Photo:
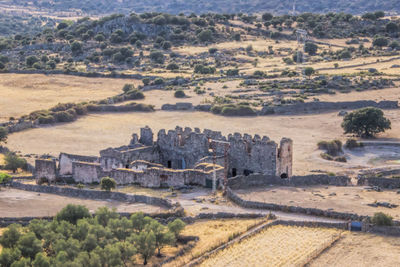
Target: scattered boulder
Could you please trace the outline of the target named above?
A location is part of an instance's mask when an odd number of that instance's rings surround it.
[[[345,116],[349,113],[347,111],[343,110],[341,110],[338,114],[338,116]]]

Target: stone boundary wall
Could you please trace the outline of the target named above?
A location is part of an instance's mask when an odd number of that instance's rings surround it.
[[[400,227],[398,226],[372,226],[369,230],[368,232],[376,234],[386,235],[391,236],[395,236],[400,237]]]
[[[308,215],[325,217],[344,220],[350,220],[363,221],[363,219],[370,219],[370,216],[361,216],[357,214],[340,212],[325,210],[314,208],[306,208],[295,206],[282,205],[271,203],[265,203],[261,202],[249,201],[243,199],[234,192],[228,187],[227,190],[227,195],[230,200],[238,205],[242,207],[248,208],[259,209],[265,209],[275,211],[281,211],[285,212],[306,214]]]
[[[400,188],[400,179],[396,178],[379,178],[375,177],[373,178],[359,177],[357,181],[357,185],[360,186],[377,186],[382,188],[393,189]]]
[[[14,181],[10,183],[11,187],[22,190],[29,191],[44,193],[55,194],[63,196],[79,198],[91,199],[96,200],[113,200],[122,202],[133,203],[142,203],[151,205],[158,206],[170,209],[176,208],[180,208],[180,203],[173,203],[172,201],[162,198],[140,195],[127,194],[119,192],[110,192],[94,190],[82,189],[78,189],[66,187],[51,186],[35,185],[29,184],[25,184],[18,182]]]
[[[301,103],[297,103],[292,105],[288,105],[271,107],[265,107],[260,111],[259,115],[280,114],[293,114],[310,113],[314,113],[319,111],[323,111],[348,109],[352,110],[367,107],[374,107],[384,109],[395,109],[399,108],[398,101],[383,101],[377,102],[369,100],[361,100],[359,101],[333,102],[326,102],[318,101]]]
[[[281,179],[281,177],[258,174],[252,174],[248,176],[241,175],[228,179],[228,186],[233,189],[239,189],[252,187],[267,186],[271,185],[290,186],[299,186],[322,185],[347,186],[351,184],[351,178],[344,176],[313,175],[299,176],[293,176],[288,179]]]

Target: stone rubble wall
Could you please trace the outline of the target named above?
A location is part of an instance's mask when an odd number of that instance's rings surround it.
[[[76,161],[79,162],[83,162],[94,163],[99,162],[99,158],[98,157],[90,156],[86,156],[76,155],[64,153],[60,153],[59,158],[59,175],[72,175],[72,162]]]
[[[323,111],[335,110],[348,109],[352,110],[367,107],[374,107],[384,109],[395,109],[399,108],[398,101],[382,101],[378,102],[367,100],[362,100],[358,101],[336,102],[328,102],[316,101],[312,102],[298,103],[290,105],[286,105],[273,107],[265,107],[260,111],[259,115],[280,114],[290,114],[313,113]]]
[[[161,198],[142,195],[127,194],[119,192],[111,192],[95,190],[83,189],[79,189],[68,187],[49,186],[39,185],[26,184],[18,182],[11,182],[11,187],[22,190],[29,191],[52,194],[56,194],[62,196],[79,198],[97,200],[111,200],[123,202],[128,203],[142,203],[150,205],[158,206],[169,209],[180,207],[179,203],[174,203],[167,199]]]
[[[35,162],[35,175],[34,175],[37,179],[44,178],[46,179],[50,182],[55,182],[58,176],[56,165],[56,161],[55,160],[47,159],[36,159]]]
[[[374,178],[358,177],[357,184],[357,185],[362,186],[377,186],[382,188],[393,189],[400,188],[400,179],[396,178]]]
[[[323,185],[346,186],[350,185],[351,181],[349,177],[343,176],[314,175],[298,176],[293,176],[288,179],[283,179],[277,176],[257,174],[252,174],[248,176],[241,175],[228,179],[228,186],[233,189],[239,189],[255,187],[275,185],[280,186],[302,186]]]

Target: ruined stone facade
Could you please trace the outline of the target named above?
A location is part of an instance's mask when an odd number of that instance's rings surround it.
[[[225,163],[227,163],[228,176],[248,175],[256,173],[286,178],[292,176],[292,159],[293,145],[291,139],[283,138],[279,145],[265,136],[254,135],[234,133],[224,137],[220,132],[208,130],[201,131],[197,128],[193,129],[177,127],[173,130],[160,130],[157,135],[157,140],[154,140],[154,134],[149,127],[141,128],[140,137],[134,133],[129,145],[116,148],[110,148],[100,151],[100,157],[84,157],[64,153],[60,155],[58,172],[60,176],[71,175],[74,182],[89,183],[99,182],[102,177],[109,176],[115,179],[118,184],[138,184],[145,187],[180,186],[192,184],[205,186],[209,186],[214,174],[215,169],[218,180],[223,180]],[[215,161],[216,165],[211,164]]]

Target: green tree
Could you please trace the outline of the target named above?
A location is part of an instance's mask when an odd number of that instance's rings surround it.
[[[371,137],[378,133],[383,132],[388,129],[391,129],[391,124],[390,120],[384,117],[383,111],[377,108],[371,107],[366,107],[349,113],[345,116],[341,125],[345,132],[345,134],[352,133],[364,137]]]
[[[130,219],[132,222],[132,226],[133,230],[137,233],[139,233],[145,229],[146,225],[150,224],[153,219],[147,216],[146,215],[145,217],[143,212],[139,212],[132,214]]]
[[[185,224],[182,220],[178,219],[175,219],[175,220],[167,224],[169,229],[175,236],[177,238],[182,230],[184,229],[185,225]]]
[[[31,260],[28,258],[23,258],[25,257],[21,258],[17,261],[13,262],[11,265],[11,267],[31,267]]]
[[[107,226],[107,225],[111,219],[117,219],[119,216],[115,209],[113,209],[111,210],[106,207],[100,207],[95,213],[95,218],[96,222],[103,226],[103,227]]]
[[[315,55],[318,49],[318,46],[314,43],[310,42],[306,42],[305,47],[305,52],[306,52],[310,55]]]
[[[71,46],[71,50],[74,54],[78,54],[82,52],[82,44],[80,42],[76,41],[75,41],[71,44],[70,48]]]
[[[19,240],[21,236],[19,229],[19,226],[15,224],[12,224],[7,228],[0,237],[0,244],[5,248],[12,248],[16,247],[17,243]]]
[[[262,20],[265,21],[271,21],[273,17],[274,16],[270,13],[264,13],[262,16]]]
[[[152,231],[148,231],[144,230],[145,231],[141,231],[138,235],[134,235],[133,238],[132,238],[136,246],[137,250],[138,253],[142,256],[144,265],[147,265],[148,260],[154,255],[156,247],[156,239],[154,234]]]
[[[305,75],[309,77],[310,79],[311,75],[312,75],[316,72],[315,71],[312,67],[306,67],[304,71]]]
[[[36,238],[35,234],[31,232],[25,233],[27,234],[22,235],[18,241],[18,248],[21,252],[22,256],[27,258],[34,259],[37,253],[41,252],[42,250],[42,244],[40,240]]]
[[[107,177],[103,177],[100,182],[101,189],[107,191],[111,191],[111,190],[116,188],[116,182],[113,178]]]
[[[115,246],[111,244],[108,244],[104,249],[104,253],[106,257],[106,262],[107,266],[122,266],[122,256],[120,250]]]
[[[120,251],[121,255],[121,259],[124,264],[124,266],[128,266],[128,262],[132,264],[134,261],[133,257],[137,252],[137,251],[133,244],[132,244],[128,242],[118,242],[113,245]]]
[[[202,42],[211,42],[213,39],[213,35],[211,31],[212,30],[204,30],[200,32],[197,36],[198,39]]]
[[[33,262],[32,261],[32,266],[39,267],[50,267],[50,262],[48,257],[43,253],[38,253],[38,255],[37,253]]]
[[[69,204],[59,212],[55,217],[55,218],[58,222],[62,221],[66,221],[72,224],[76,224],[79,219],[88,218],[92,217],[91,216],[88,209],[85,206]]]
[[[32,67],[33,64],[39,61],[39,59],[35,56],[30,56],[26,58],[26,64],[30,67]]]
[[[104,41],[105,39],[104,35],[102,34],[97,34],[94,38],[96,41],[100,43]]]
[[[15,173],[20,168],[25,168],[27,163],[25,159],[19,157],[14,153],[10,152],[6,154],[4,159],[5,163],[5,169],[10,170],[14,171],[12,172]]]
[[[161,257],[161,249],[167,245],[172,245],[175,241],[175,237],[174,233],[170,232],[168,228],[164,226],[154,219],[148,226],[150,230],[154,233],[155,237],[155,242],[157,250],[157,256]]]
[[[120,219],[118,218],[114,219],[110,219],[108,222],[108,228],[110,228],[114,236],[115,237],[119,240],[125,240],[130,234],[132,230],[132,221],[125,217],[124,217]]]
[[[21,253],[19,249],[17,248],[12,249],[10,248],[3,248],[0,255],[0,266],[7,267],[9,267],[21,257]]]
[[[373,44],[374,46],[383,47],[388,45],[389,43],[388,39],[384,37],[379,36],[375,38],[374,37]]]

